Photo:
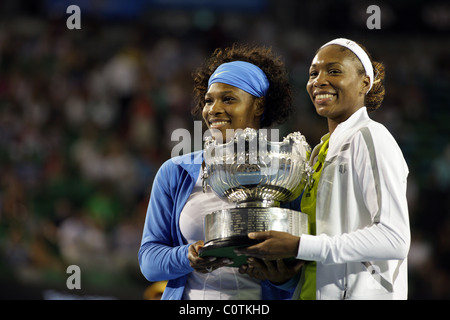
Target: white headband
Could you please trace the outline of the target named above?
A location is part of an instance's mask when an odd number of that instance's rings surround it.
[[[323,45],[321,48],[331,45],[339,45],[344,47],[348,49],[354,53],[358,58],[362,64],[365,70],[366,74],[370,79],[370,84],[368,93],[372,87],[374,80],[374,73],[371,61],[369,57],[366,53],[358,44],[351,40],[343,38],[337,38]]]

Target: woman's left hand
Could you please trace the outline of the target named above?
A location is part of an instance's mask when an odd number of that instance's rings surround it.
[[[298,250],[300,241],[300,237],[292,235],[286,232],[270,231],[265,231],[263,232],[253,232],[248,234],[249,239],[259,240],[260,242],[252,246],[237,248],[233,251],[238,255],[245,255],[260,258],[260,259],[273,260],[296,257]]]
[[[191,267],[196,271],[202,273],[208,273],[219,268],[234,263],[230,259],[226,258],[206,257],[203,258],[199,256],[199,251],[204,245],[204,241],[200,240],[195,243],[191,244],[188,249],[188,257]]]
[[[251,257],[247,259],[248,264],[240,266],[239,271],[242,274],[247,274],[252,277],[261,280],[268,280],[275,284],[281,284],[287,281],[299,272],[305,261],[297,260],[293,263],[286,264],[283,259],[279,259],[271,261],[258,259],[258,258]]]

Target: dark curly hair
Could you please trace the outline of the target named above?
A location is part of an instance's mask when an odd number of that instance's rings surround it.
[[[385,71],[384,64],[378,61],[374,61],[371,56],[371,55],[363,45],[358,43],[361,47],[368,55],[371,61],[374,72],[374,79],[372,87],[366,96],[365,101],[366,106],[368,111],[374,111],[381,107],[381,105],[384,99],[385,93]]]
[[[213,73],[221,64],[233,61],[244,61],[249,62],[259,67],[267,76],[269,83],[269,88],[264,100],[264,107],[265,111],[260,124],[261,127],[268,127],[275,123],[281,124],[286,121],[293,111],[292,104],[292,90],[288,80],[287,72],[281,58],[273,53],[271,48],[241,44],[233,44],[232,46],[224,49],[217,48],[206,62],[204,66],[199,69],[193,74],[194,84],[194,105],[190,113],[197,119],[202,119],[204,129],[207,127],[202,118],[202,111],[205,104],[205,95],[208,89],[208,80]]]

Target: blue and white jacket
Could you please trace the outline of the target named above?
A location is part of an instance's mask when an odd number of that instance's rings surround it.
[[[189,245],[181,233],[179,223],[180,214],[191,193],[199,175],[203,158],[203,150],[167,160],[160,168],[154,180],[144,226],[141,244],[138,255],[141,271],[147,280],[152,281],[169,280],[162,297],[165,300],[181,300],[188,274],[195,270],[189,265],[188,254]],[[279,287],[274,286],[268,281],[262,281],[262,299],[266,300],[273,299],[291,299],[292,293],[289,289],[290,285]],[[299,210],[299,199],[288,205],[294,209]]]

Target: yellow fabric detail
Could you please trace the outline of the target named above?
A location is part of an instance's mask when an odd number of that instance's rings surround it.
[[[329,139],[329,135],[322,143],[317,160],[313,167],[314,168],[314,172],[312,176],[312,181],[310,185],[306,187],[301,202],[301,211],[308,215],[309,230],[312,235],[316,235],[316,207],[317,189],[321,173],[328,149]],[[299,298],[301,300],[316,300],[316,261],[310,261],[305,264],[303,268],[304,276],[304,281]]]

